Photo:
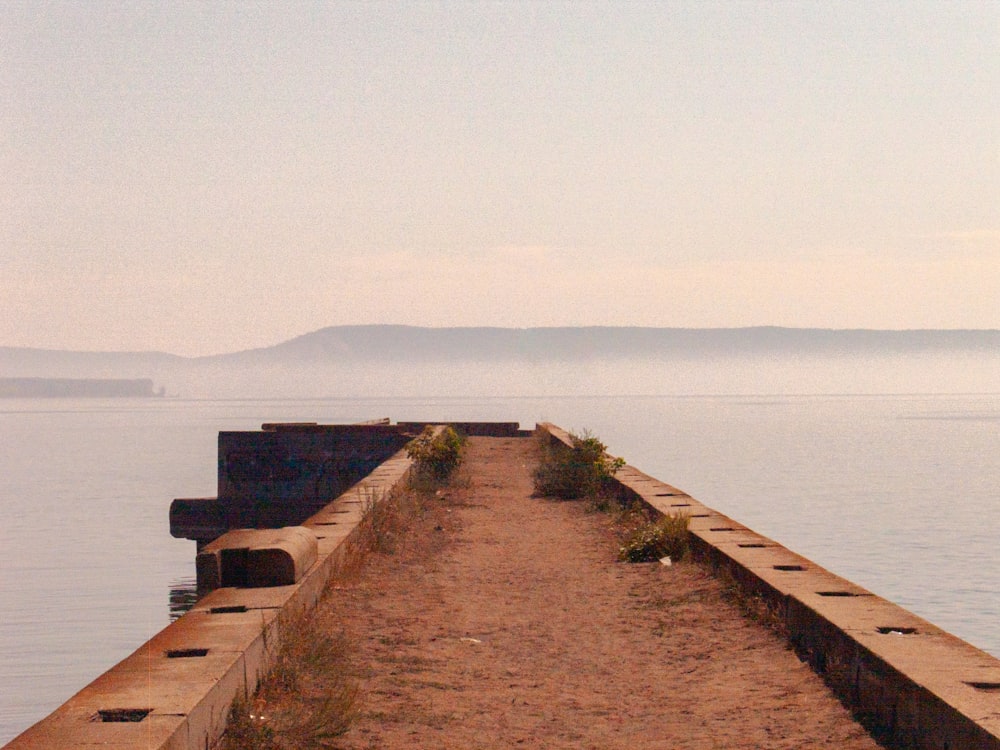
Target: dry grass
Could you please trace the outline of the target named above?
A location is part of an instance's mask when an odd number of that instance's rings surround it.
[[[418,512],[419,510],[412,502],[408,492],[398,490],[388,493],[371,491],[361,494],[362,520],[355,531],[355,546],[365,554],[374,552],[391,554],[395,551],[401,532],[401,519],[404,514],[404,506]]]
[[[238,699],[231,707],[228,725],[220,747],[224,750],[283,750],[333,747],[334,740],[346,731],[358,709],[358,690],[346,667],[351,645],[343,635],[330,636],[313,628],[312,612],[301,612],[278,621],[283,641],[273,667],[251,700]]]
[[[710,570],[715,577],[720,580],[725,598],[735,604],[744,616],[768,628],[783,639],[788,640],[789,634],[785,613],[779,604],[762,593],[746,586],[734,577],[731,571],[724,567],[705,564],[706,569]]]
[[[333,635],[315,621],[316,611],[295,613],[279,621],[282,644],[272,668],[251,699],[238,698],[232,705],[227,727],[218,747],[222,750],[306,750],[335,747],[335,742],[349,727],[362,706],[357,679],[352,675],[349,662],[357,647],[342,630]],[[397,489],[387,493],[368,492],[362,495],[362,519],[345,549],[331,586],[357,576],[368,556],[373,554],[394,555],[406,545],[413,527],[425,514],[429,506],[442,491],[440,482],[433,491],[419,491],[411,488]]]

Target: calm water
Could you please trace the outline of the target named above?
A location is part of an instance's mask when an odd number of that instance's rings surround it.
[[[895,601],[996,655],[1000,655],[1000,559],[995,550],[1000,531],[1000,372],[993,357],[971,376],[984,393],[923,395],[887,394],[856,392],[843,395],[736,395],[741,385],[766,393],[766,372],[674,377],[651,364],[632,370],[606,365],[572,366],[572,382],[550,370],[519,379],[485,368],[480,379],[466,371],[466,396],[450,397],[419,380],[407,383],[412,392],[436,392],[424,398],[337,398],[270,400],[130,400],[0,401],[0,503],[0,744],[46,714],[169,622],[172,601],[182,597],[194,576],[194,543],[169,538],[167,512],[172,497],[215,495],[217,431],[256,428],[266,420],[341,422],[389,416],[394,420],[445,419],[520,421],[524,427],[548,420],[570,429],[589,428],[632,464],[674,485],[827,567]],[[568,384],[566,391],[643,391],[654,387],[659,376],[662,396],[530,395]],[[798,376],[771,377],[772,391],[800,389],[823,369],[800,367]],[[821,387],[844,394],[853,380],[821,381]],[[482,393],[484,378],[499,391],[518,395],[492,396]],[[699,384],[717,393],[692,396]],[[885,382],[871,379],[869,390]]]

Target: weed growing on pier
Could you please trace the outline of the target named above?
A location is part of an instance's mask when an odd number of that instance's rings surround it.
[[[605,490],[610,480],[624,464],[624,460],[607,454],[606,447],[599,439],[585,430],[581,435],[571,434],[572,447],[559,444],[547,444],[543,446],[540,461],[534,473],[534,484],[536,492],[541,495],[563,499],[573,499],[598,496]]]
[[[408,489],[397,489],[387,494],[381,493],[368,493],[362,497],[362,520],[355,531],[356,539],[355,544],[362,554],[370,552],[393,554],[407,538],[409,529],[413,521],[424,514],[429,495]]]
[[[236,750],[240,748],[245,748],[249,750],[272,750],[278,747],[275,741],[273,729],[262,721],[258,715],[254,713],[253,701],[248,701],[243,695],[238,694],[231,705],[226,729],[219,746],[221,750]]]
[[[407,455],[414,461],[412,473],[416,482],[425,481],[440,482],[448,478],[461,463],[461,454],[465,441],[451,426],[446,426],[438,432],[434,426],[428,425],[418,437],[410,441],[406,446]]]
[[[688,537],[689,515],[677,513],[663,516],[653,521],[648,521],[628,531],[622,544],[619,549],[619,559],[629,562],[647,562],[669,557],[674,563],[687,557],[689,544]]]
[[[222,750],[282,750],[331,747],[334,740],[346,731],[357,712],[358,690],[356,682],[347,677],[347,656],[350,650],[345,635],[327,635],[313,627],[311,612],[301,612],[278,621],[283,643],[275,658],[274,665],[252,699],[237,698],[231,706],[229,720],[221,746]]]

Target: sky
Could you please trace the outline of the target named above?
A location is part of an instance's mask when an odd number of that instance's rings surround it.
[[[0,5],[0,346],[211,354],[265,346],[329,325],[383,323],[441,326],[631,325],[701,327],[772,325],[838,328],[1000,328],[1000,2],[710,2],[139,2],[7,0]]]

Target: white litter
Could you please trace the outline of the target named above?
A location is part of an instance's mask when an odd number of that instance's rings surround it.
[[[669,556],[665,556],[659,560],[660,563],[665,566],[670,566],[672,565],[672,561],[670,557]]]
[[[483,642],[478,639],[470,637],[462,637],[459,641],[463,642],[475,644],[480,644]]]

